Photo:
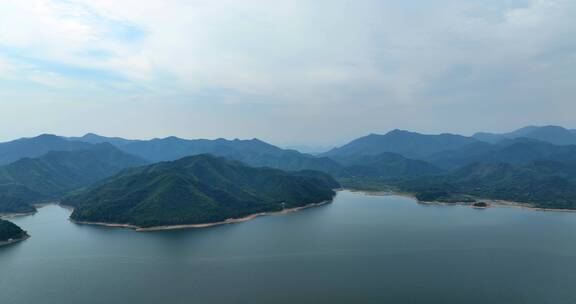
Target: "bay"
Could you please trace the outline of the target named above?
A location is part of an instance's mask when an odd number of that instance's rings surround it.
[[[572,288],[576,275],[576,212],[541,212],[518,208],[500,207],[479,210],[464,206],[422,205],[409,198],[397,196],[373,196],[342,190],[331,204],[286,215],[264,216],[248,222],[209,228],[145,233],[124,229],[77,225],[68,221],[70,211],[54,205],[42,207],[36,215],[14,218],[14,222],[29,232],[32,238],[18,244],[0,248],[0,304],[59,303],[308,303],[576,303],[576,289]]]

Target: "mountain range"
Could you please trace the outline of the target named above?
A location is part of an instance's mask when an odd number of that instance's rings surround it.
[[[443,189],[439,193],[482,195],[476,189],[483,189],[488,197],[503,197],[497,193],[506,193],[507,199],[514,193],[526,201],[542,203],[548,201],[559,206],[572,199],[572,193],[558,185],[572,185],[573,179],[562,173],[562,167],[571,168],[576,162],[576,146],[573,142],[576,131],[554,126],[535,127],[531,126],[507,133],[477,133],[470,137],[453,134],[430,135],[400,130],[394,130],[385,134],[372,134],[354,140],[342,146],[318,155],[312,155],[288,149],[282,149],[257,139],[243,140],[209,139],[184,139],[176,137],[159,138],[148,140],[134,140],[117,137],[106,137],[90,133],[80,137],[64,137],[46,134],[31,138],[24,138],[0,144],[0,212],[34,212],[34,203],[60,199],[72,192],[103,183],[106,179],[126,169],[161,162],[172,162],[195,155],[209,154],[256,168],[272,168],[290,172],[303,172],[323,178],[324,174],[332,175],[344,187],[375,190],[399,187],[406,192],[418,183]],[[539,190],[534,198],[518,195],[519,191],[527,194],[536,183],[542,183],[565,194],[565,199],[554,197]],[[469,178],[461,172],[478,172],[480,168],[498,173],[486,179],[477,179],[464,183]],[[508,188],[509,192],[488,183],[497,176],[506,177],[498,185]],[[420,193],[432,193],[432,190],[413,189]]]
[[[111,143],[124,152],[135,155],[152,162],[176,160],[191,155],[210,154],[240,161],[252,166],[277,168],[284,170],[301,170],[308,169],[334,172],[340,169],[340,165],[330,159],[322,157],[317,157],[292,150],[285,150],[257,139],[245,140],[227,140],[222,138],[213,140],[203,139],[189,140],[176,137],[159,138],[148,140],[129,140],[116,137],[109,138],[93,134],[87,134],[82,137],[70,138],[71,141],[79,142],[83,141],[91,143]]]
[[[430,155],[444,151],[456,149],[463,147],[469,144],[477,142],[477,140],[469,137],[451,134],[427,135],[401,130],[394,130],[384,135],[372,134],[356,139],[341,147],[335,148],[320,155],[327,157],[340,157],[354,155],[375,155],[387,152],[399,154],[409,158],[414,158],[418,159]]]
[[[63,137],[48,134],[44,134],[33,138],[24,138],[4,143],[0,143],[0,165],[2,165],[10,163],[26,157],[31,157],[31,158],[40,156],[51,151],[69,151],[89,149],[91,145],[89,143],[77,141],[70,141]]]
[[[528,126],[512,132],[499,134],[482,132],[474,134],[473,137],[481,141],[492,143],[497,143],[506,139],[529,138],[558,145],[576,145],[576,130],[571,130],[558,126],[545,126],[541,127],[533,126]]]
[[[503,162],[517,164],[524,164],[534,160],[576,161],[576,145],[571,144],[566,134],[576,137],[576,133],[560,127],[548,126],[544,127],[528,127],[500,136],[498,140],[488,140],[484,137],[487,133],[478,133],[472,137],[468,137],[450,134],[428,135],[399,130],[395,130],[383,135],[372,134],[352,141],[343,146],[320,155],[337,160],[341,160],[345,158],[373,155],[381,153],[396,153],[410,159],[424,161],[439,168],[446,170],[451,170],[477,162]],[[485,139],[481,141],[478,137]]]
[[[357,159],[370,170],[352,178],[344,178],[340,181],[346,187],[374,190],[396,190],[413,193],[421,200],[462,201],[472,201],[476,198],[489,198],[525,202],[537,207],[576,209],[576,144],[576,132],[561,127],[551,126],[537,127],[533,126],[502,134],[478,133],[471,137],[465,137],[451,134],[427,135],[398,130],[381,135],[372,134],[352,141],[344,146],[332,150],[321,155],[346,164],[346,159]],[[375,170],[369,159],[374,158],[379,153],[397,153],[406,158],[405,164],[419,161],[420,174],[411,173],[403,175],[370,174]],[[387,166],[386,173],[394,172],[393,167]],[[389,159],[384,162],[389,165],[394,162]]]

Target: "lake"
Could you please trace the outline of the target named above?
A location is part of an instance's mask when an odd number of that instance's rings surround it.
[[[67,220],[70,211],[53,205],[41,208],[36,215],[11,219],[33,237],[16,245],[0,248],[0,304],[125,303],[434,303],[576,303],[576,212],[541,212],[509,207],[501,207],[479,210],[464,206],[421,205],[408,198],[396,196],[372,196],[342,190],[331,204],[286,215],[260,217],[249,222],[199,229],[143,233],[125,229],[75,225]]]

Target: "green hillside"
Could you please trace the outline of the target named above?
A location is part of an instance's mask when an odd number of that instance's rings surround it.
[[[209,155],[198,155],[168,162],[163,162],[143,167],[126,170],[79,194],[66,198],[62,203],[76,207],[71,218],[78,221],[85,221],[130,224],[143,227],[217,222],[231,218],[237,218],[260,212],[275,211],[331,200],[335,193],[332,189],[339,185],[330,177],[320,172],[286,172],[275,169],[249,167],[241,163]]]
[[[547,161],[537,161],[524,165],[515,165],[503,163],[479,163],[468,166],[443,176],[423,177],[401,181],[397,181],[396,186],[403,191],[415,193],[419,199],[424,201],[451,200],[455,197],[462,197],[462,195],[469,195],[477,197],[530,203],[537,207],[563,209],[576,209],[576,164]]]
[[[90,145],[90,149],[75,151],[53,151],[37,158],[24,158],[10,164],[0,167],[0,213],[10,213],[31,212],[35,211],[31,203],[57,199],[69,191],[88,186],[100,180],[117,173],[126,168],[146,164],[142,159],[125,153],[109,144],[100,144],[96,145]]]
[[[21,229],[21,228],[11,222],[0,219],[0,243],[5,242],[9,240],[14,240],[21,239],[27,236],[26,232]]]

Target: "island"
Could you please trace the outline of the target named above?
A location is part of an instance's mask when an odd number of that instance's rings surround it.
[[[4,220],[0,219],[0,246],[8,245],[27,239],[29,236],[26,231],[23,230],[18,226],[11,222]]]
[[[248,220],[259,215],[278,212],[287,212],[330,202],[335,195],[334,189],[339,188],[339,184],[327,174],[310,170],[290,172],[264,167],[250,167],[242,163],[207,154],[202,154],[183,158],[175,161],[166,161],[151,165],[128,169],[89,188],[65,198],[61,203],[74,208],[71,220],[80,224],[92,224],[133,228],[141,231],[146,230],[171,229],[209,226],[217,224],[225,224]]]

